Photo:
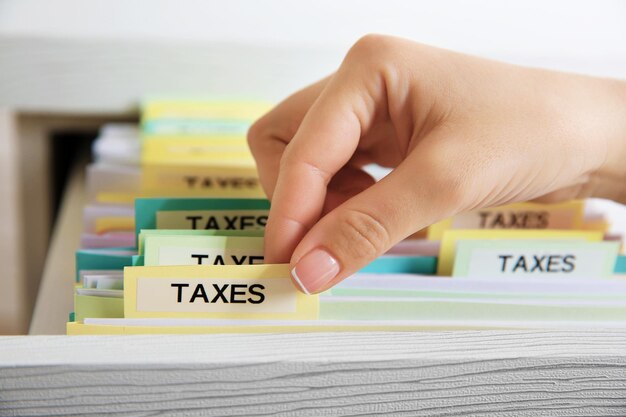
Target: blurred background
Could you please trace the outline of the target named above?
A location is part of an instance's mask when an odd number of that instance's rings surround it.
[[[113,121],[137,121],[139,100],[153,93],[263,99],[274,102],[336,69],[350,45],[367,33],[391,34],[442,47],[516,63],[621,78],[626,78],[626,1],[462,1],[456,0],[434,1],[281,1],[224,0],[78,1],[0,0],[0,333],[26,333],[40,302],[55,303],[56,280],[73,270],[73,254],[81,227],[82,177],[88,147],[102,124]],[[30,332],[41,332],[34,321]],[[66,288],[58,288],[59,293],[72,293]]]

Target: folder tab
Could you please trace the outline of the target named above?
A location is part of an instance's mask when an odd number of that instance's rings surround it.
[[[297,290],[291,281],[288,265],[227,265],[225,266],[187,266],[127,267],[124,271],[124,313],[126,318],[240,318],[305,320],[318,318],[318,297],[305,295]]]
[[[270,205],[269,201],[265,199],[225,198],[165,198],[143,199],[135,200],[135,208],[136,218],[135,223],[137,235],[143,229],[204,229],[227,230],[262,230],[269,211]]]
[[[259,231],[264,230],[268,216],[268,210],[183,210],[179,211],[160,211],[156,213],[156,229],[194,229],[235,231],[238,230],[250,230]]]
[[[528,240],[501,240],[495,241],[473,240],[466,240],[457,242],[453,276],[457,277],[490,278],[558,278],[585,279],[604,278],[609,276],[613,273],[619,248],[619,242],[550,241]]]
[[[199,236],[153,235],[145,237],[145,266],[190,265],[248,265],[263,264],[264,237],[220,236]]]
[[[438,262],[437,274],[448,276],[452,275],[457,242],[464,240],[496,240],[500,239],[513,240],[538,240],[585,241],[598,242],[602,240],[603,236],[603,232],[568,230],[448,230],[444,232],[441,242],[440,251]]]
[[[527,202],[476,210],[460,214],[435,224],[429,227],[427,235],[429,240],[441,240],[444,231],[451,229],[547,229],[556,230],[579,229],[582,224],[584,213],[584,200],[573,200],[556,204],[544,204]]]

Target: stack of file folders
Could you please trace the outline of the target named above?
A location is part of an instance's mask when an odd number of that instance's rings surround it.
[[[310,296],[300,293],[292,284],[288,266],[263,264],[263,233],[270,207],[260,187],[253,159],[248,150],[245,135],[250,123],[270,107],[262,102],[156,98],[143,103],[141,125],[106,125],[93,146],[94,161],[87,170],[88,204],[85,208],[82,247],[76,254],[74,309],[67,324],[67,334],[143,334],[346,331],[406,331],[444,329],[498,329],[626,327],[626,257],[622,253],[621,236],[610,233],[610,223],[583,200],[550,205],[523,203],[468,212],[438,223],[404,241],[354,275],[322,294]]]

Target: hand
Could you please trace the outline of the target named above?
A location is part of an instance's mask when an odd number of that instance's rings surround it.
[[[508,65],[435,48],[392,37],[368,35],[353,46],[337,72],[286,99],[252,126],[247,137],[258,166],[261,183],[272,202],[265,238],[267,263],[291,261],[293,278],[305,293],[321,292],[354,273],[412,233],[442,219],[472,209],[540,198],[549,201],[597,196],[626,201],[626,88],[624,82]],[[377,183],[361,169],[370,162],[395,169]]]

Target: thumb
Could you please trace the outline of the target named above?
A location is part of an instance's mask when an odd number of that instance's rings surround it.
[[[354,273],[384,253],[393,245],[420,229],[455,213],[460,205],[459,181],[454,178],[460,178],[449,165],[449,161],[441,158],[432,158],[433,154],[418,146],[397,168],[379,182],[345,202],[322,218],[304,237],[294,251],[291,261],[293,281],[307,294],[324,291]]]

